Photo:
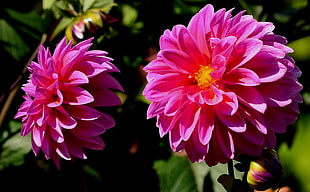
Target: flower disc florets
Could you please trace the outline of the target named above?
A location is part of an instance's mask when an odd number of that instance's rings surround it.
[[[60,157],[69,160],[73,157],[85,159],[86,157],[83,148],[95,149],[98,150],[103,149],[104,144],[100,137],[106,130],[114,126],[115,122],[111,116],[96,109],[97,107],[112,106],[120,104],[120,99],[112,90],[122,90],[121,85],[108,73],[120,71],[111,63],[112,59],[106,56],[106,52],[99,50],[88,50],[91,46],[91,39],[86,40],[72,47],[71,40],[66,46],[66,38],[63,38],[56,48],[52,56],[49,50],[41,46],[38,52],[38,62],[32,62],[29,67],[30,75],[28,82],[21,88],[25,91],[24,100],[15,118],[22,118],[21,136],[31,133],[33,150],[37,156],[41,149],[47,159],[52,158],[58,167]]]
[[[191,18],[188,26],[176,25],[170,30],[166,30],[160,38],[160,50],[156,59],[151,62],[144,68],[147,73],[147,84],[144,90],[143,94],[151,103],[148,109],[147,118],[157,117],[157,124],[161,136],[169,134],[171,148],[175,151],[185,150],[191,161],[205,161],[209,166],[227,162],[231,159],[237,159],[240,154],[259,155],[265,147],[273,148],[276,142],[275,133],[282,133],[286,131],[286,126],[295,122],[298,116],[298,102],[302,101],[299,91],[303,88],[297,79],[301,74],[300,70],[294,65],[294,61],[289,55],[293,50],[287,46],[286,38],[273,33],[274,25],[268,22],[259,22],[249,15],[243,15],[243,11],[234,16],[230,15],[233,10],[222,9],[215,12],[212,5],[207,5]]]

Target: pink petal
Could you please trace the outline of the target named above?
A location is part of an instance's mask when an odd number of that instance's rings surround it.
[[[171,31],[167,29],[167,31],[166,29],[161,37],[160,35],[160,43],[161,49],[166,49],[164,48],[173,49],[178,49],[178,44],[177,40],[178,41],[172,32],[172,31]],[[178,25],[176,26],[172,29],[174,33],[176,31],[181,27],[181,26],[182,25]]]
[[[196,40],[198,38],[197,45],[201,51],[202,52],[207,54],[208,56],[208,49],[205,42],[207,41],[207,39],[205,35],[206,34],[210,31],[210,26],[211,20],[208,18],[212,18],[214,14],[214,10],[213,6],[209,5],[208,5],[203,8],[195,15],[193,16],[188,25],[188,29]]]
[[[89,92],[84,89],[80,87],[72,86],[68,86],[63,90],[62,94],[63,93],[65,99],[64,103],[72,105],[81,105],[90,103],[94,101],[94,98]]]
[[[195,130],[192,135],[190,139],[186,142],[185,147],[186,153],[189,158],[191,161],[192,162],[198,161],[199,162],[203,161],[205,157],[205,154],[207,154],[209,149],[209,145],[203,145],[203,144],[199,142],[199,135],[196,130]]]
[[[180,50],[184,51],[183,52],[188,54],[190,58],[191,58],[194,60],[193,65],[197,63],[198,64],[206,63],[206,61],[202,53],[197,46],[195,41],[189,31],[184,26],[180,26],[180,28],[178,36],[178,42]],[[171,49],[170,47],[169,49]]]
[[[42,142],[44,138],[45,129],[45,125],[44,127],[33,126],[32,133],[32,137],[34,142],[36,146],[40,147],[42,146]]]
[[[198,127],[198,131],[199,141],[204,145],[208,144],[210,142],[214,128],[215,128],[215,115],[212,108],[206,107],[202,107],[201,109],[199,122]]]
[[[264,98],[261,94],[262,92],[264,95],[264,92],[259,91],[255,88],[251,87],[237,86],[230,86],[229,89],[235,93],[238,97],[238,100],[244,104],[245,105],[250,107],[255,110],[261,112],[259,113],[264,113],[267,108],[266,100]]]
[[[209,105],[215,105],[222,101],[223,97],[221,91],[213,85],[210,88],[202,92],[201,94],[204,99],[205,103]]]
[[[243,20],[237,23],[233,26],[232,27],[227,34],[227,36],[232,36],[237,37],[238,41],[241,42],[246,38],[255,30],[257,25],[257,21],[253,19],[249,19],[247,20]]]
[[[94,98],[94,100],[92,104],[91,102],[91,106],[113,106],[121,104],[121,101],[119,97],[114,92],[107,88],[104,88],[96,90],[91,90],[92,94],[92,95]]]
[[[237,84],[245,86],[255,86],[260,84],[260,79],[256,73],[251,70],[243,68],[238,68],[234,69],[228,73],[225,74],[224,78],[224,82],[229,85],[233,85]]]
[[[64,143],[60,143],[62,144],[58,144],[56,149],[56,153],[61,157],[66,160],[70,160],[71,158],[71,157],[68,150],[66,144]]]
[[[200,108],[194,104],[190,104],[186,106],[185,107],[182,115],[180,118],[180,135],[183,140],[188,140],[196,126],[200,116]]]
[[[165,107],[165,104],[164,104],[160,102],[152,102],[149,106],[147,112],[147,119],[153,118],[154,117],[163,112]]]
[[[199,64],[194,62],[193,60],[190,56],[183,52],[179,50],[171,49],[164,49],[166,50],[162,50],[161,53],[162,54],[164,58],[164,62],[165,62],[173,69],[181,73],[185,74],[189,74],[194,73],[199,70]]]
[[[69,114],[73,117],[82,120],[94,120],[99,118],[100,117],[100,113],[95,109],[86,105],[77,105],[75,106],[71,105],[72,106],[67,105],[66,104],[65,109],[68,113]]]
[[[67,129],[73,129],[77,124],[76,120],[72,117],[70,115],[63,107],[58,107],[57,109],[57,113],[55,118],[57,119],[60,127]],[[57,127],[56,125],[55,127]]]
[[[246,129],[246,123],[244,119],[239,113],[235,113],[234,115],[225,115],[221,113],[217,113],[216,115],[221,122],[226,126],[233,131],[240,133],[240,132],[244,132]]]
[[[212,58],[214,58],[219,55],[223,56],[225,58],[230,58],[231,53],[233,50],[235,46],[235,42],[237,41],[237,38],[233,36],[229,36],[219,40],[216,44],[213,50],[212,54]],[[217,62],[212,62],[212,67],[216,69],[222,68],[224,66],[216,66]],[[226,66],[226,63],[225,64]]]
[[[89,83],[89,80],[87,76],[83,73],[79,71],[73,71],[69,77],[68,78],[67,82],[65,82],[65,84],[76,85],[80,85]]]
[[[223,94],[223,100],[221,102],[214,106],[214,109],[215,111],[223,113],[225,115],[231,115],[235,114],[238,109],[238,100],[236,94],[231,92],[227,92]]]
[[[226,67],[229,67],[229,69],[236,68],[241,66],[247,62],[251,59],[259,52],[261,52],[261,51],[263,44],[261,40],[255,39],[246,39],[237,44],[231,54],[232,57],[231,58],[228,62],[230,64]]]

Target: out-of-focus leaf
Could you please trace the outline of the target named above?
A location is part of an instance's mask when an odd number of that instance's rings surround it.
[[[297,178],[300,183],[301,191],[310,191],[310,185],[309,181],[310,175],[310,155],[309,150],[310,142],[309,137],[310,139],[310,114],[301,114],[299,119],[297,122],[297,129],[293,144],[290,149],[286,143],[281,144],[278,150],[280,160],[283,166],[285,176],[293,175]]]
[[[190,163],[187,158],[182,157],[178,156],[173,156],[167,161],[159,160],[154,163],[154,168],[157,172],[158,175],[160,179],[161,192],[195,192],[197,191],[197,187],[193,173],[191,169]]]
[[[173,156],[166,161],[160,160],[156,161],[154,165],[154,169],[156,170],[160,180],[162,192],[188,192],[195,191],[202,192],[207,189],[211,189],[216,192],[227,192],[224,188],[217,180],[220,175],[227,174],[227,164],[219,164],[210,168],[205,162],[197,163],[191,163],[187,157]],[[241,179],[243,174],[235,169],[235,179]],[[208,174],[210,181],[211,182],[207,182],[212,186],[205,186],[205,178]]]
[[[41,18],[39,13],[35,11],[31,11],[26,13],[24,13],[9,9],[6,10],[6,11],[12,20],[14,20],[17,25],[16,26],[19,30],[33,38],[36,39],[40,40],[41,39],[42,29],[42,25]]]
[[[106,7],[108,7],[114,3],[114,0],[80,0],[83,2],[81,2],[83,6],[83,12],[85,12],[90,9],[94,8],[98,8],[100,9]],[[106,10],[104,11],[107,12],[110,10],[108,9]]]
[[[304,94],[303,92],[302,98],[303,96],[303,100],[306,105],[309,105],[310,103],[310,92],[305,92]]]
[[[25,137],[21,137],[18,130],[20,129],[21,125],[22,124],[15,121],[11,121],[9,124],[10,132],[17,132],[12,137],[9,133],[8,136],[11,137],[7,139],[2,146],[0,157],[0,170],[6,167],[11,166],[18,166],[24,163],[24,156],[30,152],[31,148],[30,135],[29,135]]]
[[[194,174],[197,185],[198,191],[201,192],[206,191],[204,190],[213,188],[213,191],[218,192],[227,192],[224,188],[217,180],[221,175],[226,174],[227,174],[227,164],[219,164],[215,166],[211,167],[210,167],[203,162],[199,163],[197,162],[191,164],[192,169]],[[205,177],[209,174],[211,180],[212,186],[203,186],[206,184],[205,181]],[[234,172],[236,180],[237,179],[242,179],[243,173],[236,170],[236,168]]]
[[[62,18],[53,32],[53,33],[50,38],[51,39],[53,39],[58,35],[63,32],[66,27],[73,21],[73,18],[63,17],[65,18]]]
[[[96,0],[81,0],[81,2],[83,6],[83,12],[85,12],[92,7]],[[104,0],[103,2],[105,2]]]
[[[90,166],[86,164],[85,165],[84,163],[83,168],[86,174],[90,175],[91,176],[96,179],[101,181],[102,179],[102,177],[101,177],[99,172],[97,172],[99,171]]]
[[[4,46],[3,47],[4,50],[12,56],[15,60],[19,61],[30,51],[29,47],[25,44],[22,38],[10,24],[5,20],[1,19],[0,22],[0,42],[3,42]]]
[[[42,4],[43,10],[48,9],[50,9],[53,5],[56,0],[42,0]]]
[[[138,14],[137,10],[133,7],[127,4],[123,4],[121,7],[122,13],[123,13],[123,17],[122,24],[125,26],[129,27],[133,26],[137,19],[138,15]]]
[[[305,61],[310,59],[310,36],[308,36],[294,41],[289,43],[289,46],[294,49],[294,53],[292,53],[292,57],[295,59],[299,61]]]
[[[27,42],[33,42],[28,39],[38,40],[38,43],[41,38],[42,30],[41,20],[40,16],[37,12],[33,11],[25,13],[19,12],[9,9],[5,9],[6,17],[0,20],[0,42],[4,44],[3,49],[9,54],[17,61],[20,61],[24,56],[30,52],[30,45],[27,44]]]

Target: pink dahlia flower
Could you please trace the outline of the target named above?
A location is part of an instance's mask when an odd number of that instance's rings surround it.
[[[110,62],[112,59],[106,56],[106,52],[99,50],[88,50],[92,44],[90,39],[84,41],[72,47],[71,40],[66,46],[66,39],[63,38],[56,48],[52,56],[50,51],[41,46],[38,53],[38,63],[32,62],[29,67],[31,74],[29,80],[22,88],[25,92],[24,98],[25,100],[20,107],[15,118],[21,118],[23,123],[21,130],[21,135],[24,136],[30,133],[32,134],[32,141],[33,151],[37,156],[41,149],[47,159],[51,158],[59,168],[59,163],[60,157],[69,160],[73,157],[84,159],[86,158],[83,148],[99,150],[103,149],[104,144],[99,135],[103,133],[108,129],[114,126],[115,123],[112,117],[105,113],[98,111],[96,107],[112,106],[120,104],[120,99],[112,90],[122,90],[121,85],[108,73],[120,71]]]
[[[276,142],[275,133],[282,133],[286,131],[286,126],[295,122],[299,113],[298,102],[302,102],[300,91],[303,86],[296,80],[301,74],[300,70],[294,65],[294,60],[287,54],[294,51],[286,45],[286,39],[273,33],[274,25],[268,22],[259,22],[249,15],[245,15],[241,12],[232,17],[231,10],[222,9],[215,12],[212,5],[207,5],[196,14],[190,21],[187,27],[182,25],[176,25],[171,30],[166,30],[160,38],[160,50],[156,59],[151,62],[144,68],[147,73],[147,84],[142,94],[151,102],[147,112],[147,118],[157,117],[157,124],[161,136],[169,133],[171,148],[175,151],[185,150],[189,158],[192,162],[204,160],[210,166],[227,162],[231,159],[237,159],[240,154],[260,155],[264,147],[274,147]]]

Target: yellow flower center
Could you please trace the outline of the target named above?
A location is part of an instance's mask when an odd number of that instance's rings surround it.
[[[212,67],[208,66],[201,66],[201,68],[196,72],[194,76],[194,80],[197,84],[199,86],[202,88],[206,88],[211,86],[215,81],[210,75],[211,72],[215,70]]]

